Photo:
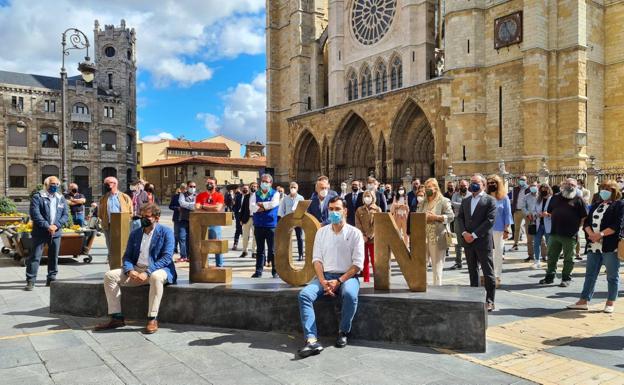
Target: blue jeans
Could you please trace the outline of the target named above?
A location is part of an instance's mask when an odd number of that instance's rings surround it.
[[[34,282],[36,279],[41,259],[44,246],[48,244],[47,272],[47,279],[54,280],[58,272],[58,257],[60,248],[61,238],[60,236],[54,237],[46,236],[48,237],[32,237],[33,248],[26,260],[26,278],[27,282]]]
[[[313,303],[319,298],[324,296],[324,290],[318,278],[314,278],[307,286],[300,291],[298,298],[299,302],[301,322],[303,327],[305,339],[318,337]],[[339,294],[342,301],[341,320],[339,330],[345,333],[350,333],[353,319],[357,310],[358,296],[360,284],[358,278],[352,277],[339,286]],[[324,273],[325,280],[332,280],[337,279],[343,274],[337,273]]]
[[[618,259],[617,252],[596,253],[591,251],[587,254],[586,273],[581,299],[589,301],[592,299],[594,292],[595,284],[599,274],[602,264],[604,264],[606,268],[608,287],[608,301],[614,301],[617,299],[619,287],[619,274],[620,260]]]
[[[85,216],[84,212],[80,212],[82,213],[76,213],[72,215],[72,217],[74,225],[84,226],[85,224]]]
[[[274,242],[275,228],[263,227],[254,227],[254,234],[256,242],[256,250],[257,254],[256,263],[256,274],[262,275],[266,256],[272,267],[272,273],[276,274],[274,259]],[[267,249],[265,254],[265,242]]]
[[[173,221],[174,233],[174,252],[179,252],[180,233],[180,221],[176,221]]]
[[[542,237],[546,238],[545,239],[546,244],[548,244],[548,241],[551,235],[546,233],[545,227],[542,223],[537,230],[537,231],[533,238],[534,242],[533,246],[534,250],[534,259],[536,263],[541,261],[541,247]]]
[[[295,231],[297,243],[298,253],[299,258],[302,259],[303,257],[303,249],[304,251],[303,244],[303,240],[302,235],[303,231],[301,227],[295,227],[294,229]]]
[[[187,258],[188,256],[187,252],[189,244],[190,237],[189,236],[189,222],[185,220],[179,221],[179,253],[181,258]]]
[[[208,229],[208,239],[221,239],[221,226],[210,226]],[[221,254],[215,254],[216,266],[219,267],[223,267],[223,255]]]

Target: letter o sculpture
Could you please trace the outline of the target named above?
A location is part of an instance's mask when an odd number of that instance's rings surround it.
[[[300,201],[295,211],[281,218],[276,229],[275,240],[275,266],[278,274],[283,281],[293,286],[302,286],[310,282],[315,275],[312,259],[315,235],[321,225],[315,217],[306,211],[311,201]],[[295,227],[301,227],[305,236],[305,263],[302,269],[296,269],[293,263],[292,254],[292,232]]]

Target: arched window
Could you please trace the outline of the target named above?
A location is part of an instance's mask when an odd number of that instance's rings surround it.
[[[79,129],[74,129],[72,132],[72,146],[74,150],[89,150],[89,135],[87,130]]]
[[[116,133],[113,131],[103,131],[101,134],[101,150],[104,151],[116,151],[116,147],[117,142]]]
[[[52,176],[60,177],[59,176],[59,169],[57,166],[53,165],[46,165],[42,167],[41,172],[41,183],[43,183],[46,178]]]
[[[353,100],[358,99],[358,81],[357,76],[354,71],[351,71],[351,73],[349,77],[348,86],[348,99],[349,101]]]
[[[87,106],[83,103],[75,103],[73,107],[73,113],[83,115],[87,115],[89,114],[89,110]]]
[[[59,148],[59,138],[58,129],[51,127],[41,128],[40,138],[41,148]]]
[[[375,91],[376,93],[385,92],[388,90],[387,83],[387,72],[386,65],[382,62],[380,63],[379,63],[375,71],[375,83],[376,87]]]
[[[13,164],[9,166],[9,187],[14,188],[27,188],[27,167],[22,164]]]
[[[400,58],[396,56],[392,62],[391,77],[391,89],[395,89],[400,88],[403,86],[402,71],[402,63]]]
[[[372,95],[372,78],[370,69],[369,69],[367,65],[363,71],[361,81],[361,96],[364,97]]]
[[[9,133],[8,144],[9,146],[13,146],[26,147],[27,145],[27,128],[23,126],[19,126],[15,124],[9,125],[9,130],[8,135]]]

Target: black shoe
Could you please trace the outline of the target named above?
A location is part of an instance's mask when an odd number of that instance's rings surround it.
[[[518,245],[514,245],[509,249],[512,251],[518,251]]]
[[[257,253],[252,253],[252,258],[257,259]]]
[[[529,262],[534,260],[534,258],[532,257],[528,257],[524,259],[524,262]]]
[[[303,257],[301,256],[299,256],[297,260],[298,261],[303,261]]]
[[[582,261],[583,260],[581,256],[580,255],[576,255],[575,260],[580,261]]]
[[[46,283],[46,287],[48,287],[52,284],[50,283],[56,280],[56,278],[55,278],[47,278]]]
[[[462,268],[462,264],[457,264],[457,263],[453,265],[450,269],[451,270],[463,269]]]
[[[308,342],[300,349],[298,350],[298,354],[301,358],[305,358],[313,355],[317,355],[321,353],[323,349],[322,345],[317,341],[312,343]]]
[[[568,287],[570,286],[571,280],[571,279],[569,280],[562,280],[560,284],[559,283],[559,287],[564,287],[562,288]]]
[[[539,281],[540,286],[541,285],[553,284],[554,283],[554,279],[552,278],[545,278]]]
[[[34,281],[28,281],[27,284],[24,289],[26,291],[33,291],[35,285]]]
[[[272,277],[275,278],[279,278],[279,274],[278,276],[277,272],[272,272]]]
[[[234,243],[232,249],[232,251],[236,251],[237,249],[237,243]]]
[[[335,347],[340,348],[344,348],[346,345],[347,347],[347,334],[343,332],[339,332],[338,336],[335,343]]]
[[[253,278],[261,278],[262,276],[262,274],[260,273],[255,273],[250,277]]]
[[[246,251],[244,251],[239,257],[240,258],[244,258],[248,256],[246,255],[248,255]]]

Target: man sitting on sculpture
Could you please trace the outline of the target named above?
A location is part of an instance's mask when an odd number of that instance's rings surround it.
[[[299,356],[303,358],[320,353],[323,349],[322,345],[318,342],[314,308],[314,301],[323,296],[333,297],[340,296],[342,300],[341,319],[338,336],[335,346],[341,348],[347,346],[347,336],[351,329],[352,321],[356,313],[360,283],[356,275],[362,270],[364,258],[364,241],[362,232],[355,227],[346,223],[347,210],[345,202],[341,197],[335,196],[328,201],[328,218],[331,225],[322,227],[317,232],[314,242],[312,262],[317,276],[299,294],[300,315],[306,343],[298,352]]]
[[[104,278],[104,287],[108,305],[108,314],[112,317],[109,321],[95,327],[96,331],[112,329],[125,326],[121,305],[121,286],[137,286],[150,285],[149,294],[148,319],[145,331],[148,335],[154,333],[158,330],[157,316],[165,284],[175,284],[177,276],[173,259],[174,235],[171,229],[158,223],[160,216],[160,209],[155,203],[148,203],[142,206],[140,213],[141,228],[133,230],[129,237],[121,268],[108,271]]]

